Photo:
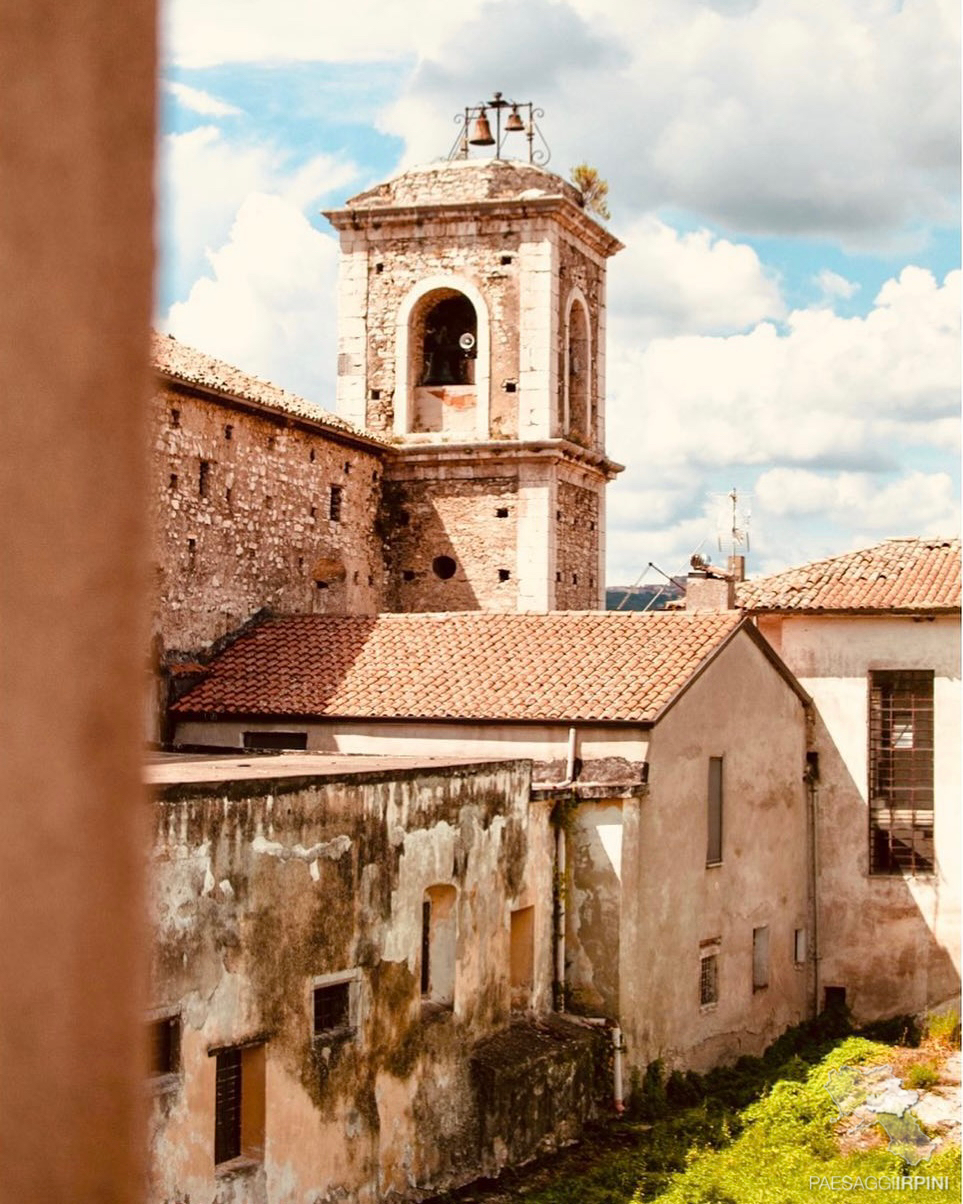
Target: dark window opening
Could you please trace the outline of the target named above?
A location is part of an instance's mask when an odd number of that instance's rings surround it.
[[[240,1157],[241,1150],[242,1094],[242,1051],[238,1049],[228,1049],[216,1054],[215,1125],[215,1165]]]
[[[369,587],[374,585],[374,580],[373,575],[368,575],[368,585]]]
[[[265,508],[271,507],[273,503],[273,497],[270,495],[266,495],[263,500],[263,504]]]
[[[307,733],[292,731],[245,731],[242,735],[243,747],[248,750],[307,750]]]
[[[412,582],[415,578],[415,572],[412,570],[403,570],[402,577],[405,582]]]
[[[352,466],[350,462],[345,462],[343,465],[343,470],[346,475],[350,474]]]
[[[352,577],[352,584],[359,584],[359,571],[355,570]]]
[[[506,266],[511,264],[514,258],[510,255],[501,255],[501,265]]]
[[[315,506],[310,507],[309,515],[312,520],[315,520],[317,512]]]
[[[572,575],[572,584],[577,586],[578,582],[578,576],[575,572]]]
[[[875,671],[870,674],[869,727],[869,792],[870,870],[871,874],[928,873],[934,869],[934,734],[933,673],[926,671]]]
[[[181,414],[179,409],[174,408],[170,410],[170,423],[171,427],[176,428],[180,427],[180,420]]]
[[[384,267],[383,262],[377,262],[375,265],[375,274],[382,274]]]
[[[454,559],[446,555],[441,555],[434,558],[432,565],[432,569],[436,576],[443,580],[447,580],[453,577],[457,570],[457,565]]]
[[[510,571],[503,568],[498,570],[498,578],[500,582],[507,582],[510,578]]]
[[[423,996],[428,995],[430,983],[430,946],[431,924],[431,903],[429,899],[424,899],[422,907],[421,971],[420,980],[421,992]]]
[[[513,393],[517,392],[517,382],[510,380],[505,382],[504,387],[504,391],[507,393]]]
[[[509,515],[509,511],[507,507],[498,507],[495,513],[497,518],[507,518]]]
[[[562,512],[559,508],[556,511],[556,520],[561,522],[562,518]]]
[[[346,981],[314,988],[313,996],[313,1032],[315,1037],[326,1035],[334,1035],[350,1030],[350,982]]]
[[[196,554],[196,539],[190,537],[187,542],[187,547],[189,559],[193,562],[193,560]]]
[[[309,450],[309,462],[315,462],[316,456],[315,448],[314,450],[313,448]]]
[[[397,514],[397,521],[400,526],[407,526],[410,522],[410,513],[404,509],[400,509]]]
[[[707,812],[707,841],[706,866],[719,865],[722,861],[723,780],[723,757],[710,757],[708,769]]]
[[[199,466],[198,488],[200,496],[207,496],[209,492],[210,482],[210,472],[211,466],[209,461],[201,460]]]
[[[176,490],[178,485],[178,475],[172,473],[169,477],[169,490]]]
[[[824,989],[824,1002],[823,1011],[835,1012],[844,1011],[847,1005],[846,998],[847,993],[845,987],[835,986],[826,986]]]
[[[380,400],[381,396],[381,390],[376,388],[370,391],[370,396],[372,400]]]
[[[268,435],[266,443],[268,449],[274,449],[277,443],[277,439],[275,435]]]
[[[424,325],[422,370],[418,385],[460,385],[473,383],[477,338],[477,320],[473,304],[461,293],[441,299],[426,312]]]
[[[150,1075],[159,1076],[179,1073],[180,1065],[180,1053],[181,1021],[180,1016],[173,1016],[152,1022],[149,1027],[150,1055]]]
[[[327,582],[319,580],[315,580],[315,585],[316,589],[321,590],[326,590],[330,587]]]
[[[225,493],[225,498],[228,506],[230,506],[232,502],[233,495],[233,491],[231,487],[227,487]]]
[[[559,570],[556,573],[556,583],[561,583],[562,581],[562,574]]]
[[[330,486],[329,515],[330,520],[336,522],[341,521],[342,513],[342,509],[343,491],[341,486],[334,485]]]
[[[716,954],[711,954],[700,957],[700,1006],[704,1006],[718,1002],[718,958]]]
[[[767,988],[769,984],[769,929],[767,925],[753,929],[753,990],[757,991]]]
[[[297,563],[298,571],[303,570],[304,566],[304,557],[298,557]]]
[[[233,436],[233,426],[229,424],[224,427],[224,437],[226,441],[231,441]]]

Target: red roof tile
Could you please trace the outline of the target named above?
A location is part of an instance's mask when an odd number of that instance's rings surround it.
[[[495,614],[474,612],[357,617],[309,616],[270,620],[246,633],[212,662],[207,679],[188,692],[172,709],[179,714],[227,714],[425,719],[632,721],[653,721],[700,667],[720,649],[743,620],[739,613],[556,612],[547,614]]]
[[[816,562],[738,586],[737,601],[745,610],[776,612],[949,612],[961,610],[961,545],[959,539],[910,539],[890,539],[873,547]]]
[[[245,373],[235,367],[179,342],[171,336],[154,332],[152,339],[152,362],[157,372],[185,383],[196,385],[293,415],[371,442],[378,442],[330,411],[272,384]]]

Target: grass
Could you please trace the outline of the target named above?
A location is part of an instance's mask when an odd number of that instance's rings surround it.
[[[828,1200],[838,1195],[828,1184],[860,1179],[875,1204],[906,1199],[904,1192],[884,1185],[905,1175],[948,1176],[949,1187],[925,1190],[927,1204],[959,1203],[961,1190],[959,1150],[948,1149],[913,1168],[880,1145],[841,1152],[834,1130],[840,1116],[825,1086],[830,1071],[848,1065],[893,1062],[905,1078],[913,1071],[923,1081],[937,1077],[935,1055],[951,1048],[952,1032],[916,1034],[923,1046],[913,1052],[859,1036],[842,1036],[845,1020],[820,1017],[820,1022],[789,1031],[760,1059],[743,1058],[733,1067],[716,1069],[705,1077],[673,1074],[666,1081],[656,1063],[636,1086],[632,1116],[623,1123],[627,1148],[608,1153],[587,1171],[558,1177],[550,1185],[512,1195],[531,1204],[793,1204],[810,1204],[824,1192]]]

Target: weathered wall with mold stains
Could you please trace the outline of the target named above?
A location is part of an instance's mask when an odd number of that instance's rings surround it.
[[[512,908],[536,905],[533,1008],[544,1008],[551,995],[551,842],[546,812],[528,821],[530,766],[524,762],[401,771],[337,779],[299,778],[202,786],[165,786],[157,802],[152,901],[154,945],[151,999],[159,1014],[181,1013],[183,1029],[181,1073],[153,1096],[151,1204],[197,1201],[377,1200],[467,1180],[575,1135],[592,1102],[592,1036],[564,1026],[547,1063],[533,1030],[512,1042],[510,1025],[509,937]],[[253,1040],[265,1041],[267,1106],[263,1160],[215,1173],[213,1158],[215,1060],[209,1049]],[[452,1008],[423,1006],[420,989],[422,899],[426,888],[443,882],[457,890],[457,973]],[[360,971],[358,1025],[352,1040],[315,1049],[311,1025],[311,987],[314,976],[352,970]],[[532,1055],[523,1062],[531,1084],[557,1101],[540,1122],[526,1114],[525,1094],[513,1095],[519,1041]]]

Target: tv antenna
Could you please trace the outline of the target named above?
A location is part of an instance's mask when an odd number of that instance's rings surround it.
[[[749,505],[751,494],[740,495],[735,486],[726,494],[710,494],[715,504],[717,517],[717,541],[719,551],[733,557],[747,553],[750,549],[749,527],[751,515]]]

